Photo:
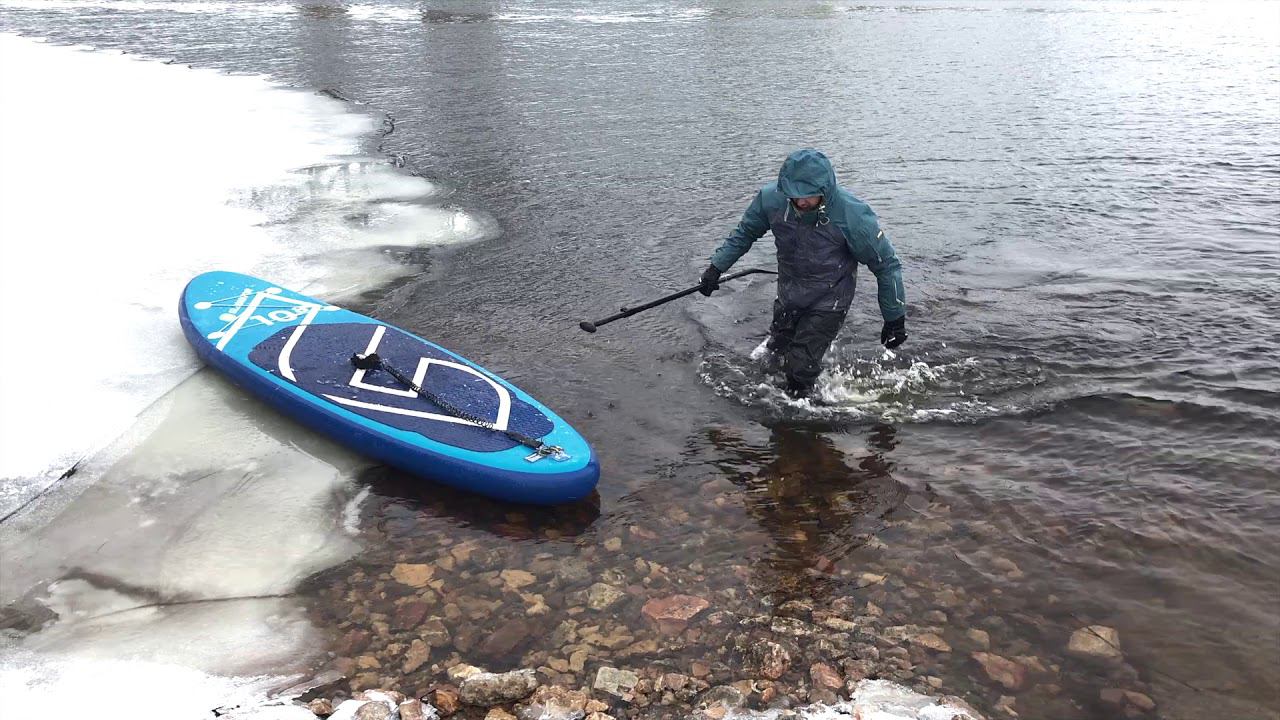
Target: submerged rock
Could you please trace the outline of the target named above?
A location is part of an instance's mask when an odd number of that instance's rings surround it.
[[[516,713],[519,720],[580,720],[585,717],[588,700],[586,693],[578,690],[572,690],[559,686],[544,686],[538,688],[528,699],[525,704],[518,708]]]
[[[639,680],[638,676],[632,671],[618,669],[606,666],[599,669],[593,684],[594,689],[629,701],[632,697],[632,692]]]
[[[486,707],[521,700],[528,696],[539,686],[534,670],[526,669],[502,673],[491,673],[481,672],[469,675],[462,680],[460,688],[460,700],[466,704]]]
[[[990,678],[1010,690],[1017,690],[1021,688],[1025,681],[1027,669],[1021,664],[994,654],[982,652],[976,652],[971,655],[981,666]]]
[[[623,592],[614,587],[604,583],[595,583],[587,590],[587,604],[590,609],[598,611],[606,609],[625,596]]]
[[[719,706],[729,709],[741,708],[746,703],[746,697],[742,691],[735,687],[727,685],[721,685],[708,690],[698,699],[697,706],[700,710]]]
[[[773,680],[779,679],[790,669],[792,658],[785,648],[778,644],[770,641],[763,641],[753,645],[749,653],[751,658],[752,664],[761,676]]]
[[[415,564],[402,563],[394,565],[391,575],[396,581],[411,587],[420,588],[425,587],[434,574],[434,567],[426,564]]]
[[[675,634],[683,631],[694,617],[709,607],[709,603],[702,598],[685,595],[673,595],[666,598],[649,600],[642,608],[642,615],[663,634]]]
[[[1118,631],[1110,627],[1099,625],[1093,625],[1075,630],[1069,641],[1067,651],[1071,655],[1087,659],[1100,660],[1108,662],[1116,662],[1124,659],[1120,647],[1120,640]]]

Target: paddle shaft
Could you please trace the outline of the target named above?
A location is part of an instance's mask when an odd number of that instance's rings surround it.
[[[579,325],[584,331],[593,332],[600,326],[628,317],[686,296],[699,291],[704,287],[700,284],[689,288],[663,297],[633,308],[624,308],[618,313],[594,322],[584,322]],[[724,276],[718,279],[717,283],[753,274],[778,274],[774,271],[761,269],[751,269]]]

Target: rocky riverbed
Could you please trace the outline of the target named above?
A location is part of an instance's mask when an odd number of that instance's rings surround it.
[[[341,717],[372,691],[404,693],[380,704],[408,720],[417,712],[464,718],[685,718],[827,706],[855,700],[868,681],[887,680],[927,696],[954,696],[953,706],[992,717],[1093,718],[1155,716],[1150,680],[1126,658],[1118,631],[1049,595],[1035,605],[1055,612],[1029,612],[1020,598],[1039,592],[1015,561],[982,552],[983,523],[952,520],[947,504],[923,494],[882,515],[864,487],[845,486],[751,507],[733,481],[707,481],[695,497],[673,498],[623,522],[599,523],[595,501],[552,511],[490,504],[461,514],[452,507],[474,507],[436,487],[429,498],[382,469],[363,477],[375,489],[360,518],[367,550],[356,559],[313,578],[306,589],[313,623],[332,632],[331,659],[324,670],[339,681],[306,698],[317,715]],[[759,554],[750,550],[762,526],[784,550]],[[941,554],[961,554],[967,563],[930,564]],[[350,717],[383,720],[379,709]]]

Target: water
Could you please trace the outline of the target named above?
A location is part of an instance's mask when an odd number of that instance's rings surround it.
[[[1013,693],[1021,713],[1049,717],[1113,717],[1098,691],[1117,685],[1147,690],[1167,717],[1274,717],[1280,710],[1279,554],[1280,294],[1280,7],[1266,3],[1089,2],[609,4],[459,2],[425,8],[404,4],[66,2],[0,4],[0,29],[275,78],[298,88],[326,89],[395,120],[377,150],[427,178],[451,204],[495,218],[502,235],[432,254],[432,273],[410,266],[358,308],[442,342],[515,380],[587,432],[606,468],[597,501],[554,513],[488,506],[379,471],[359,477],[375,489],[361,516],[363,553],[310,583],[312,622],[338,636],[362,625],[348,611],[381,591],[389,563],[441,557],[460,543],[505,555],[456,579],[462,597],[513,601],[482,577],[500,567],[532,567],[555,627],[589,582],[555,578],[550,566],[572,560],[641,593],[604,615],[608,623],[635,627],[643,593],[694,587],[741,616],[764,613],[796,596],[822,603],[854,592],[864,571],[891,576],[877,601],[900,624],[925,624],[940,582],[984,604],[947,609],[957,624],[989,629],[994,653],[1037,656],[1060,668],[1014,693],[995,686],[961,650],[917,663],[984,710]],[[881,352],[869,273],[822,382],[825,408],[795,407],[765,387],[749,356],[764,335],[772,284],[761,278],[582,334],[576,322],[693,283],[710,252],[787,151],[805,144],[825,149],[844,183],[877,209],[903,260],[910,306],[909,341],[893,358]],[[1131,671],[1089,668],[1064,654],[1072,630],[1095,621],[1118,629]],[[713,646],[706,638],[642,657],[682,665]],[[559,649],[531,641],[490,661],[510,664]],[[766,240],[741,265],[771,266]],[[455,636],[433,662],[462,651]],[[667,569],[641,573],[636,557]],[[429,666],[406,683],[429,684]]]

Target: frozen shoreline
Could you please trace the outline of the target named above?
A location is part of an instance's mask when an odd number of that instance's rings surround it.
[[[354,529],[342,525],[343,505],[356,495],[349,477],[362,461],[299,432],[206,372],[200,372],[176,322],[176,300],[187,279],[210,268],[240,269],[335,299],[375,287],[407,271],[381,248],[469,242],[489,232],[485,219],[428,202],[437,188],[361,152],[377,127],[372,118],[319,94],[279,87],[264,77],[233,75],[0,34],[0,92],[13,110],[0,115],[0,295],[7,307],[38,309],[9,315],[9,337],[23,340],[0,365],[0,515],[0,600],[16,626],[0,639],[0,706],[6,716],[35,717],[52,697],[130,697],[130,702],[96,716],[141,718],[204,717],[215,707],[251,702],[308,670],[322,643],[291,595],[300,580],[355,553]],[[74,478],[57,479],[75,465]]]

